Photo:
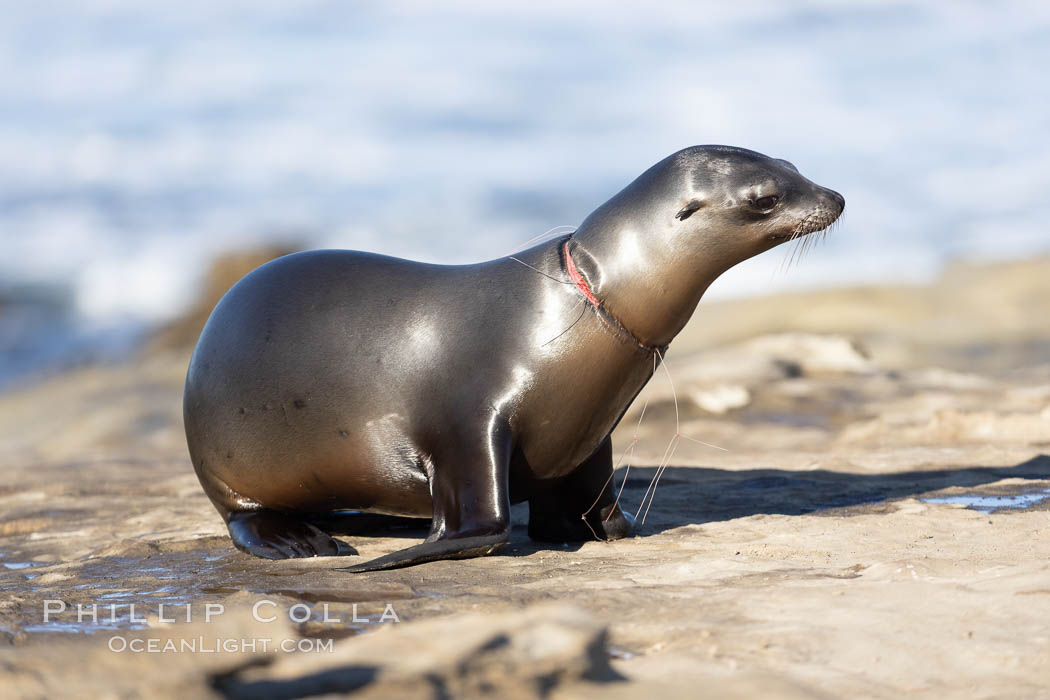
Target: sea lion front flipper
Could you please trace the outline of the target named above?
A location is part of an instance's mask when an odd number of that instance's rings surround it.
[[[475,536],[456,539],[441,539],[422,543],[377,558],[370,561],[347,567],[341,567],[336,570],[357,573],[399,568],[442,559],[458,559],[486,555],[496,550],[509,540],[509,532]]]
[[[323,556],[345,556],[358,554],[354,548],[332,537],[317,527],[294,516],[270,509],[233,512],[227,516],[227,525],[232,540],[237,549],[255,556],[268,559],[281,559]]]
[[[618,492],[612,479],[613,469],[611,439],[607,436],[594,453],[554,487],[533,496],[529,501],[529,537],[535,541],[554,542],[573,542],[597,539],[612,540],[623,538],[631,534],[634,518],[620,510],[616,499]]]
[[[424,542],[360,564],[339,569],[355,573],[397,568],[443,559],[459,559],[489,554],[510,540],[509,464],[511,452],[511,433],[505,421],[499,416],[485,416],[477,433],[485,436],[480,440],[456,440],[449,436],[444,449],[434,454],[430,480],[433,503],[433,514],[430,534]]]

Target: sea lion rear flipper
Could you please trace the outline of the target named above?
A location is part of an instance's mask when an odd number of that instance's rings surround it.
[[[354,548],[332,537],[317,527],[294,516],[270,508],[232,513],[227,516],[227,525],[232,540],[237,549],[255,556],[268,559],[281,559],[323,556],[345,556],[358,554]]]

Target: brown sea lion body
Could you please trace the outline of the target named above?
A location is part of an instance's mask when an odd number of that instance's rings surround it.
[[[588,217],[575,233],[512,256],[472,265],[438,266],[354,251],[313,251],[281,257],[251,272],[227,293],[210,317],[190,363],[184,401],[187,436],[194,467],[240,550],[270,558],[342,553],[341,544],[313,523],[314,516],[344,509],[432,519],[426,542],[351,568],[362,571],[486,553],[508,541],[510,503],[530,501],[530,537],[553,541],[625,537],[632,525],[614,502],[610,432],[654,372],[664,349],[687,322],[707,286],[726,269],[788,239],[827,228],[843,211],[844,198],[803,178],[791,164],[736,147],[702,146],[685,149],[658,163]]]

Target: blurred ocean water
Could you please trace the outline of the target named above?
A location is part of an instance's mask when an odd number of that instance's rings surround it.
[[[145,328],[176,315],[192,301],[201,275],[216,253],[270,241],[367,250],[437,262],[470,262],[495,257],[556,225],[575,224],[647,167],[682,146],[726,142],[792,160],[809,178],[842,192],[848,200],[846,219],[827,243],[785,274],[781,250],[745,263],[715,283],[711,295],[752,294],[793,287],[924,279],[954,258],[984,260],[1048,252],[1050,238],[1044,210],[1050,201],[1050,3],[777,1],[604,3],[398,3],[92,0],[65,2],[4,3],[0,29],[0,385],[39,369],[126,349]]]

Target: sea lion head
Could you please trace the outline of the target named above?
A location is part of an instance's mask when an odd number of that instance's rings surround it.
[[[651,345],[664,345],[682,328],[708,286],[722,273],[743,261],[787,241],[825,230],[840,217],[846,201],[840,194],[806,179],[792,163],[738,147],[708,145],[686,148],[657,163],[589,215],[572,237],[572,252],[595,294],[622,324]]]
[[[692,260],[698,273],[715,276],[744,260],[787,241],[826,229],[840,217],[846,203],[842,195],[805,178],[792,163],[747,149],[718,145],[688,147],[658,162],[585,219],[575,237],[582,241],[589,237],[606,244],[616,241],[616,259],[601,261],[606,265],[663,267],[670,257],[678,261],[680,272]]]
[[[792,163],[745,149],[726,146],[696,146],[672,155],[668,170],[680,179],[678,202],[669,202],[676,210],[672,218],[681,226],[679,233],[691,236],[703,235],[705,243],[730,255],[731,265],[789,240],[826,229],[838,219],[844,209],[845,199],[839,193],[816,184],[800,174]]]

